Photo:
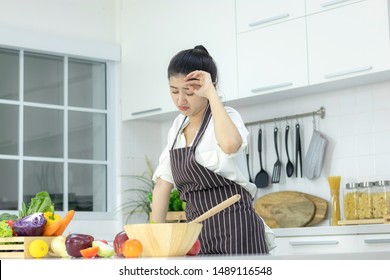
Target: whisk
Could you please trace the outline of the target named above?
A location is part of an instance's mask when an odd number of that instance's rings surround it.
[[[341,177],[339,176],[329,176],[328,179],[329,184],[331,193],[331,202],[332,210],[331,225],[333,226],[337,226],[340,219],[340,185]]]

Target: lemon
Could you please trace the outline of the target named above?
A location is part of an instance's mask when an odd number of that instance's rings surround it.
[[[31,242],[28,249],[31,256],[35,258],[41,258],[45,257],[48,253],[48,245],[45,241],[37,239]]]

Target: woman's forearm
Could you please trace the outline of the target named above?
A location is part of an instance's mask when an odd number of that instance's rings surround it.
[[[224,107],[219,97],[216,92],[210,93],[208,98],[213,116],[214,128],[216,136],[217,141],[221,149],[227,154],[235,153],[241,147],[242,143],[242,138],[236,126],[229,116]]]
[[[163,223],[165,222],[169,204],[170,194],[173,187],[173,184],[170,183],[158,177],[155,187],[154,186],[152,197],[153,197],[152,202],[152,208],[151,221],[155,222],[156,223]]]

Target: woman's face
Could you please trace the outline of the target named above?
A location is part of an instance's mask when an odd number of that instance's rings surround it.
[[[180,112],[184,115],[189,117],[194,116],[203,111],[207,104],[207,99],[203,97],[197,95],[186,87],[184,79],[185,75],[178,75],[176,76],[171,76],[169,79],[171,97],[174,103]]]

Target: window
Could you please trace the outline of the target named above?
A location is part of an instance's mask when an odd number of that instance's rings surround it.
[[[18,210],[23,200],[26,204],[38,191],[48,191],[58,211],[76,210],[90,212],[107,212],[108,171],[110,168],[108,159],[107,136],[110,128],[108,120],[109,110],[107,103],[107,64],[103,62],[17,50],[0,49],[0,210]]]

